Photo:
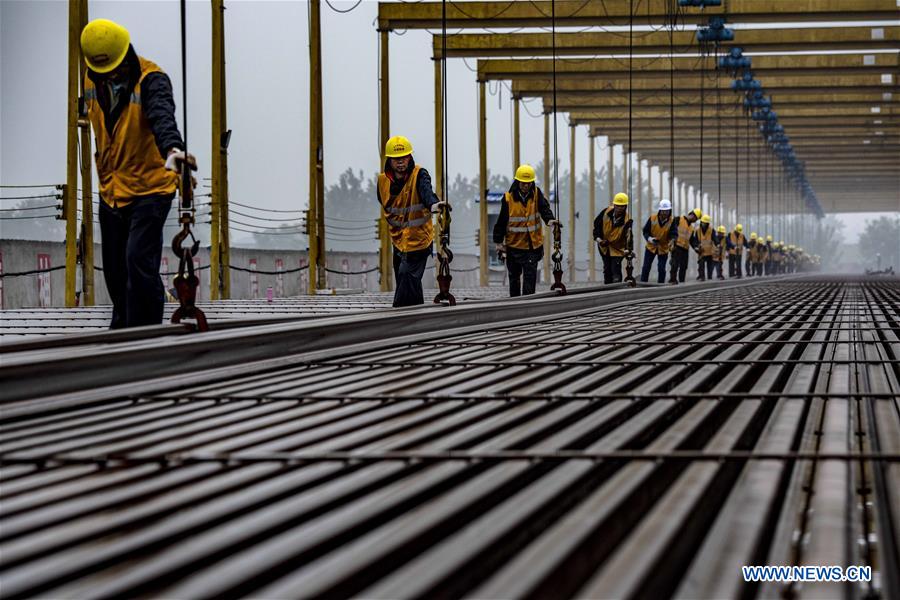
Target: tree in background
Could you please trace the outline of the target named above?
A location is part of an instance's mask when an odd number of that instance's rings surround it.
[[[900,268],[900,216],[896,217],[883,216],[874,220],[867,220],[864,232],[860,237],[859,245],[864,264],[870,268],[877,268],[876,255],[881,254],[881,268],[883,269],[893,266],[895,270]]]
[[[821,258],[821,263],[825,269],[835,268],[842,258],[845,239],[843,232],[845,225],[842,221],[833,216],[829,216],[821,221],[817,243],[818,253]]]

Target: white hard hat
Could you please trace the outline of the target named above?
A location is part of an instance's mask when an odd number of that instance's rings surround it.
[[[664,199],[660,201],[659,205],[658,210],[671,210],[672,208],[671,202],[668,200]]]

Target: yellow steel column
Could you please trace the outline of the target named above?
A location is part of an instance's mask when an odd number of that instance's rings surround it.
[[[608,148],[608,165],[607,170],[608,192],[608,200],[607,205],[611,205],[614,196],[616,192],[615,189],[615,175],[614,152],[614,146],[610,137],[607,138]]]
[[[569,280],[574,283],[577,279],[575,256],[576,208],[576,138],[576,126],[573,122],[570,126],[570,172],[569,214],[568,257]]]
[[[309,294],[315,294],[317,289],[324,286],[324,276],[322,251],[323,245],[320,236],[322,229],[318,226],[325,216],[319,213],[319,184],[322,165],[321,128],[321,71],[320,4],[319,0],[310,0],[310,123],[309,156],[309,206],[307,227],[309,238]]]
[[[223,0],[211,0],[211,34],[212,54],[211,77],[212,82],[211,97],[211,198],[210,217],[211,221],[210,236],[210,300],[220,300],[220,280],[221,258],[220,226],[221,214],[219,181],[221,176],[221,138],[223,131],[221,120],[220,100],[224,90],[221,78],[223,72],[220,66],[224,60],[223,51]]]
[[[479,193],[480,197],[479,252],[480,277],[479,282],[482,287],[489,286],[488,257],[488,223],[487,188],[488,184],[487,163],[487,138],[486,129],[487,125],[486,108],[486,81],[479,81]]]
[[[83,249],[82,262],[82,306],[93,306],[95,302],[94,240],[93,196],[92,183],[92,153],[90,124],[85,115],[81,114],[78,120],[78,125],[80,132],[81,159],[82,221],[82,245]],[[88,23],[88,13],[87,0],[78,0],[79,6],[79,31]],[[80,97],[83,97],[83,85],[86,67],[81,55],[79,45],[79,83]]]
[[[218,154],[213,147],[213,156],[218,158],[218,167],[219,175],[218,179],[219,233],[219,257],[221,268],[221,299],[230,299],[230,274],[230,233],[228,169],[228,146],[230,139],[230,133],[227,124],[227,93],[225,47],[224,14],[224,4],[218,12],[220,23],[221,62],[218,66],[219,73],[218,77],[221,89],[220,98],[218,103],[220,135],[218,141]],[[214,146],[217,141],[213,140]]]
[[[390,99],[389,76],[389,30],[379,30],[380,45],[380,89],[379,142],[380,156],[379,171],[381,171],[385,162],[384,147],[390,136]],[[384,217],[380,214],[378,219],[379,247],[380,291],[387,292],[391,290],[393,277],[392,246]]]
[[[588,131],[589,147],[589,194],[588,227],[592,228],[594,219],[596,214],[596,178],[595,155],[595,137],[589,127]],[[588,255],[588,281],[592,282],[596,282],[596,256],[594,251],[594,245],[591,234],[589,235],[587,247]]]
[[[513,174],[521,163],[520,125],[520,105],[521,101],[518,96],[513,95],[512,99],[513,107]]]
[[[443,160],[444,156],[443,152],[444,138],[443,100],[442,89],[443,83],[442,78],[441,61],[445,59],[434,59],[434,95],[435,117],[435,175],[433,184],[436,192],[440,195],[443,188],[444,167]]]
[[[635,226],[633,231],[635,238],[639,238],[640,236],[639,232],[643,226],[642,213],[643,192],[642,187],[643,183],[642,178],[642,161],[639,154],[635,153],[636,165],[636,194],[635,207],[633,217]]]
[[[550,113],[545,111],[544,114],[544,149],[543,184],[546,197],[550,202],[550,195],[553,190],[550,180]],[[550,262],[550,258],[552,251],[552,230],[545,226],[544,233],[543,281],[550,282],[551,277]],[[560,215],[554,215],[558,219]]]
[[[64,196],[64,215],[66,223],[65,256],[65,306],[70,307],[76,306],[77,230],[78,169],[78,100],[80,63],[80,35],[81,31],[80,4],[77,0],[69,0],[68,61],[67,141],[67,165],[66,178],[67,192]]]

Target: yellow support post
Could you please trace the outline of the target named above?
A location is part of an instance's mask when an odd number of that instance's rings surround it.
[[[322,230],[320,223],[325,218],[320,212],[319,192],[322,167],[321,104],[322,100],[321,69],[320,4],[319,0],[310,0],[310,133],[309,146],[309,219],[307,224],[309,239],[309,294],[315,294],[317,289],[324,287],[323,241],[320,237]]]
[[[486,108],[486,81],[479,81],[479,190],[480,200],[479,243],[479,282],[482,287],[489,286],[488,255],[488,225],[487,188],[488,184],[487,163],[487,136],[486,129],[487,125]]]
[[[77,0],[70,0],[69,5],[68,66],[67,138],[67,169],[66,173],[67,197],[64,202],[64,215],[66,223],[65,284],[65,307],[73,307],[77,305],[76,286],[77,253],[77,207],[79,170],[78,165],[78,100],[80,64],[80,35],[81,31],[80,4]]]
[[[521,151],[520,128],[520,105],[521,99],[514,94],[512,98],[513,108],[513,174],[521,163]]]
[[[380,83],[379,148],[381,153],[378,171],[382,170],[386,160],[384,153],[384,146],[390,136],[390,98],[389,75],[389,29],[379,29],[380,67]],[[381,292],[389,292],[392,288],[393,273],[392,246],[389,235],[386,222],[383,215],[379,214],[379,263],[380,275],[379,288]]]
[[[94,240],[93,194],[92,183],[92,138],[90,128],[90,124],[85,115],[79,115],[78,124],[80,135],[81,157],[82,221],[83,226],[82,235],[82,246],[83,250],[82,261],[82,306],[93,306],[95,302]],[[79,5],[79,31],[88,23],[88,14],[87,0],[77,0]],[[80,97],[83,97],[83,84],[86,66],[81,57],[79,46],[79,83]]]
[[[588,227],[592,227],[594,219],[596,215],[596,180],[595,157],[595,137],[589,128],[588,132],[589,146],[589,196]],[[596,256],[593,250],[593,241],[589,234],[587,247],[588,255],[588,281],[592,282],[596,282]]]
[[[444,156],[443,150],[444,142],[444,122],[443,113],[444,109],[443,104],[442,85],[443,87],[441,64],[441,59],[434,59],[434,95],[435,117],[435,167],[434,188],[440,198],[443,188],[444,166],[443,160]],[[440,200],[446,200],[442,196]]]
[[[220,188],[221,170],[221,158],[224,153],[221,141],[224,130],[222,125],[221,99],[224,92],[223,71],[221,67],[224,62],[223,29],[223,0],[211,0],[212,67],[211,114],[212,118],[211,131],[211,188],[210,269],[210,300],[220,300],[220,287],[223,283],[220,278],[221,266],[221,192]]]
[[[575,243],[576,221],[575,213],[576,199],[576,124],[570,123],[570,180],[569,209],[570,217],[569,221],[568,250],[568,263],[569,277],[571,282],[577,281],[577,274],[575,268]]]
[[[550,113],[545,111],[544,116],[544,155],[543,182],[545,194],[549,202],[551,192],[553,191],[550,180]],[[552,253],[552,230],[545,226],[544,233],[543,280],[546,282],[551,282],[550,257]],[[555,215],[558,220],[560,215]]]
[[[633,215],[635,232],[633,231],[635,239],[640,239],[640,231],[643,226],[642,212],[643,192],[642,187],[643,183],[642,178],[642,160],[639,155],[635,152],[636,166],[636,194],[634,211]]]

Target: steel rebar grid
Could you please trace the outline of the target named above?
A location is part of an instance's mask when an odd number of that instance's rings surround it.
[[[605,309],[458,334],[448,331],[425,341],[342,352],[250,373],[236,368],[221,380],[1,420],[0,458],[27,460],[0,467],[0,565],[5,597],[151,595],[168,597],[355,595],[368,597],[455,596],[725,597],[781,594],[784,590],[742,583],[741,564],[869,564],[881,583],[851,593],[893,595],[890,565],[896,545],[900,466],[889,458],[900,453],[898,281],[823,280],[767,283],[645,303],[635,310]],[[274,457],[281,453],[301,460],[242,462],[240,456]],[[178,463],[159,459],[204,455],[216,460]],[[72,464],[43,463],[38,458],[69,457]],[[802,595],[836,591],[804,585]],[[302,462],[314,455],[335,457],[334,462]]]

